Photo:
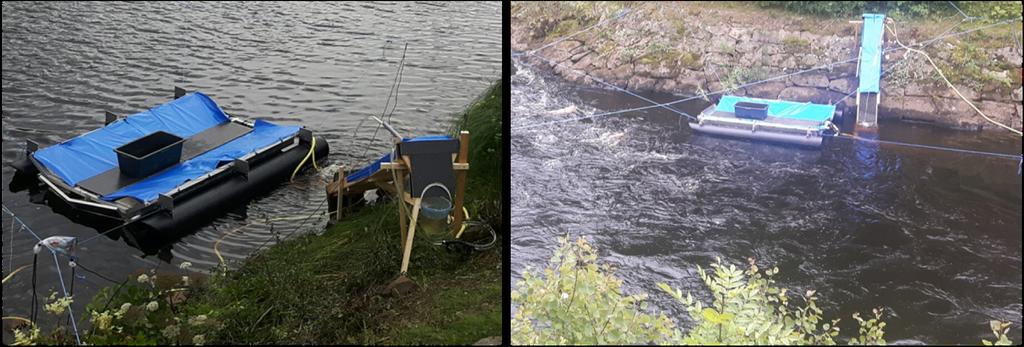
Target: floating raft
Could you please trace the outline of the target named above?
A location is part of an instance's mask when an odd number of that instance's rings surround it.
[[[834,129],[832,121],[837,108],[833,105],[825,105],[778,100],[771,100],[734,96],[723,96],[717,105],[713,105],[704,110],[690,126],[695,131],[704,133],[815,147],[820,147],[824,136]]]
[[[299,126],[283,126],[260,120],[252,122],[228,116],[205,94],[196,91],[149,110],[120,119],[110,119],[106,126],[63,142],[28,153],[27,161],[15,166],[22,173],[32,174],[76,213],[82,212],[141,228],[136,229],[163,231],[185,230],[197,227],[287,180],[299,164],[307,157],[326,158],[328,150],[326,141],[314,139],[312,132]]]

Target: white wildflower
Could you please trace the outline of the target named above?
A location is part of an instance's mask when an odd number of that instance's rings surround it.
[[[147,274],[141,274],[137,279],[138,283],[142,284],[147,283],[149,282],[149,278]]]
[[[146,305],[147,310],[151,311],[149,312],[154,312],[158,310],[159,308],[159,304],[157,301],[153,301]]]
[[[198,316],[189,318],[189,324],[192,326],[196,326],[203,325],[206,321],[208,316],[204,315],[200,315]]]
[[[186,261],[186,262],[181,263],[179,266],[180,269],[185,270],[189,269],[193,264],[189,262]]]
[[[52,313],[55,315],[62,315],[69,306],[73,303],[73,299],[70,297],[63,297],[65,298],[55,299],[52,303],[44,305],[44,310]]]
[[[124,303],[120,308],[114,315],[118,318],[122,318],[129,311],[131,307],[131,303]]]
[[[177,339],[178,335],[180,334],[180,330],[179,326],[176,325],[172,325],[167,327],[162,331],[162,335],[168,339]]]
[[[193,337],[193,344],[197,346],[201,346],[204,345],[205,341],[205,336],[203,335],[197,335]]]
[[[15,342],[12,344],[17,346],[28,345],[34,345],[39,336],[40,332],[38,328],[29,329],[31,334],[27,335],[20,329],[14,331]]]
[[[94,310],[92,313],[91,321],[96,329],[100,331],[105,331],[111,329],[111,324],[113,320],[113,316],[107,311],[100,313],[96,313]]]
[[[567,293],[563,292],[561,297],[563,301],[564,300],[565,300],[569,298],[569,295]]]

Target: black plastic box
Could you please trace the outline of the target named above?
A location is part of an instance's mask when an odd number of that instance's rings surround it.
[[[764,120],[767,118],[768,105],[764,104],[747,102],[737,102],[735,105],[735,114],[737,118]]]
[[[131,177],[145,177],[174,165],[180,162],[184,139],[175,135],[162,131],[158,131],[126,144],[116,149],[120,172]]]

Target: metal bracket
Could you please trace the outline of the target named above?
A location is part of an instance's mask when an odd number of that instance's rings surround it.
[[[36,142],[30,139],[26,139],[26,155],[30,155],[39,149],[39,144]]]
[[[303,128],[298,131],[298,136],[302,142],[311,143],[312,141],[313,135],[312,131],[308,129]]]
[[[157,203],[161,210],[163,210],[169,213],[172,213],[174,205],[173,197],[164,194],[160,194],[157,199]]]
[[[241,175],[244,179],[248,180],[248,175],[250,171],[250,166],[247,160],[235,159],[232,163],[235,172]]]
[[[174,99],[177,99],[186,95],[187,93],[188,92],[184,89],[176,86],[174,88]]]
[[[120,118],[119,116],[111,112],[107,111],[105,113],[105,125],[108,125],[114,122]]]

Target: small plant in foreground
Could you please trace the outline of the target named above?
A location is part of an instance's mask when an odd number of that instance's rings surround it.
[[[596,251],[581,238],[573,242],[560,237],[560,246],[540,278],[528,269],[511,295],[517,311],[512,323],[512,345],[591,344],[754,345],[835,345],[840,333],[838,326],[840,319],[824,321],[813,289],[795,297],[785,288],[777,288],[772,276],[780,272],[778,268],[761,271],[753,258],[748,259],[749,266],[745,271],[717,260],[708,271],[698,265],[698,274],[710,291],[711,303],[706,303],[663,282],[656,285],[685,307],[694,323],[692,328],[685,333],[679,330],[673,321],[662,314],[648,314],[645,294],[624,295],[621,289],[622,281],[611,275],[612,269],[607,265],[596,265]],[[866,320],[857,312],[851,317],[859,323],[858,335],[845,341],[848,345],[884,345],[884,309],[876,308]],[[1007,345],[1013,343],[1006,337],[1010,324],[993,321],[990,326],[998,339],[995,343],[985,340],[986,345]],[[799,301],[801,305],[791,305],[791,301]]]

